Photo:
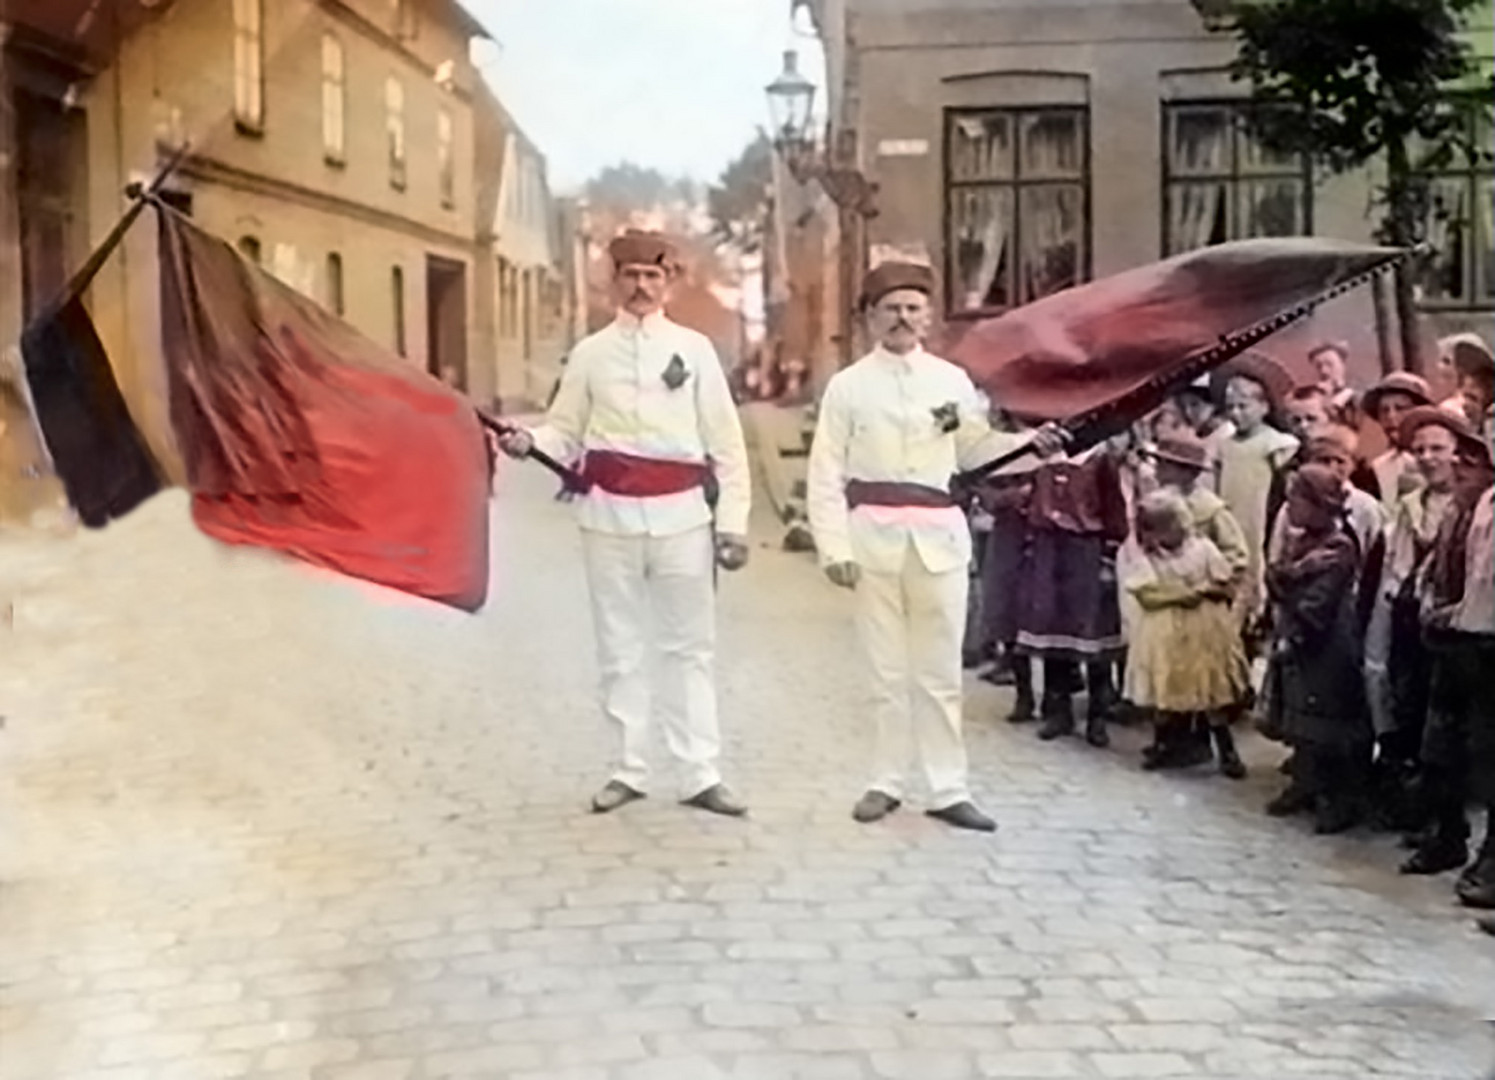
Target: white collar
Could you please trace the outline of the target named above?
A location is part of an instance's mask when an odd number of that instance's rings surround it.
[[[668,320],[662,310],[657,310],[641,318],[630,313],[620,307],[615,316],[614,325],[623,332],[631,334],[657,332]]]
[[[879,344],[875,347],[870,355],[880,362],[905,367],[911,367],[917,359],[924,355],[923,345],[916,345],[914,349],[902,354],[892,352]]]

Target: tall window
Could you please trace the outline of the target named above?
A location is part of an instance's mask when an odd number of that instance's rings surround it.
[[[946,185],[949,308],[952,314],[973,314],[999,311],[1031,301],[1086,280],[1089,267],[1089,190],[1088,109],[1081,107],[952,111],[947,116]]]
[[[330,164],[342,165],[345,160],[345,131],[346,97],[344,58],[343,46],[335,36],[328,34],[322,38],[322,126],[325,158]]]
[[[1487,115],[1471,121],[1476,126],[1469,134],[1469,146],[1477,148],[1475,153],[1462,152],[1448,168],[1433,174],[1425,236],[1433,248],[1432,263],[1424,277],[1422,301],[1428,306],[1442,308],[1488,309],[1495,307],[1495,133]]]
[[[242,130],[257,132],[262,131],[264,121],[263,76],[264,43],[263,38],[263,0],[233,0],[234,28],[234,61],[235,117],[237,126]]]
[[[342,316],[345,312],[343,261],[341,255],[336,252],[328,253],[326,261],[326,282],[328,307],[335,315]]]
[[[386,118],[390,179],[391,186],[402,191],[406,184],[406,158],[404,100],[403,86],[394,76],[386,80],[385,92]]]
[[[1163,254],[1171,255],[1232,240],[1301,235],[1311,232],[1311,169],[1306,157],[1272,155],[1248,135],[1242,123],[1242,104],[1229,102],[1163,104],[1165,151],[1163,166],[1164,210]]]
[[[405,280],[402,267],[396,266],[391,269],[391,299],[393,318],[393,334],[395,351],[402,357],[407,353],[405,306]]]
[[[437,114],[437,144],[439,185],[442,207],[451,208],[455,206],[455,172],[453,122],[451,113],[442,108]]]

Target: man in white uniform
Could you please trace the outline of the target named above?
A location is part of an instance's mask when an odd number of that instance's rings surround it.
[[[613,777],[593,799],[593,810],[603,814],[645,796],[648,783],[647,743],[653,717],[661,723],[666,743],[683,770],[681,797],[686,806],[736,817],[747,812],[722,783],[718,767],[720,742],[714,681],[715,605],[714,564],[733,571],[746,563],[750,490],[749,466],[742,431],[725,373],[709,339],[666,318],[662,308],[677,267],[674,252],[663,236],[629,231],[610,244],[618,314],[613,324],[577,343],[543,426],[499,438],[504,452],[520,458],[536,447],[565,462],[577,462],[590,490],[577,501],[601,672],[602,709],[621,731],[621,755]],[[658,655],[658,693],[651,695],[647,656],[651,643]],[[716,485],[715,532],[706,485]]]
[[[1048,454],[1063,449],[1063,437],[1053,425],[1026,436],[995,433],[970,378],[959,368],[924,351],[921,343],[930,326],[933,273],[927,266],[889,261],[868,273],[861,298],[878,348],[832,378],[823,397],[809,463],[808,498],[811,525],[826,575],[838,586],[856,589],[858,630],[871,675],[876,725],[871,782],[852,816],[863,824],[879,820],[900,807],[911,741],[916,744],[929,792],[928,814],[955,827],[990,832],[997,826],[971,802],[962,732],[962,641],[966,611],[971,540],[965,519],[948,491],[952,474],[981,464],[1031,439]]]

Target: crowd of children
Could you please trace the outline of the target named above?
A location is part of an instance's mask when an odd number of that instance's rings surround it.
[[[1337,833],[1362,824],[1403,833],[1410,853],[1402,872],[1428,875],[1462,869],[1455,892],[1470,907],[1495,908],[1495,624],[1491,453],[1495,360],[1480,339],[1463,335],[1439,343],[1458,392],[1438,403],[1422,377],[1396,372],[1358,396],[1345,385],[1345,348],[1323,344],[1311,356],[1317,383],[1297,387],[1285,369],[1265,354],[1247,353],[1166,403],[1126,436],[1087,451],[1013,466],[974,493],[981,519],[979,623],[968,638],[968,662],[1017,690],[1012,723],[1038,722],[1040,739],[1055,740],[1078,729],[1075,695],[1085,691],[1084,736],[1095,747],[1108,746],[1110,722],[1145,717],[1154,734],[1140,762],[1148,770],[1181,769],[1213,761],[1224,776],[1240,779],[1248,773],[1231,733],[1249,719],[1287,748],[1282,789],[1264,809],[1276,816],[1309,815],[1317,833]],[[1471,861],[1470,805],[1486,814],[1485,839]],[[1361,453],[1362,435],[1378,432],[1385,448],[1370,460]]]

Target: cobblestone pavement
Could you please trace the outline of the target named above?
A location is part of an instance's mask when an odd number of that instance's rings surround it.
[[[1325,842],[1260,815],[1273,749],[1251,744],[1259,778],[1239,787],[1210,777],[1146,778],[1135,769],[1136,732],[1107,754],[1077,742],[1048,747],[998,721],[999,691],[974,689],[969,720],[977,793],[1003,822],[996,838],[954,834],[912,812],[870,829],[849,821],[865,743],[846,598],[765,540],[748,572],[725,580],[722,684],[730,776],[755,809],[747,822],[711,819],[658,797],[606,818],[583,813],[610,744],[593,710],[591,644],[574,530],[543,474],[510,467],[501,480],[495,598],[478,618],[399,599],[256,552],[220,549],[191,529],[180,492],[167,493],[102,535],[0,542],[0,585],[17,603],[0,688],[0,1076],[7,1080],[435,1080],[442,1077],[655,1080],[1025,1077],[1479,1077],[1495,1060],[1495,949],[1450,902],[1450,883],[1398,879],[1391,842],[1356,837]]]

